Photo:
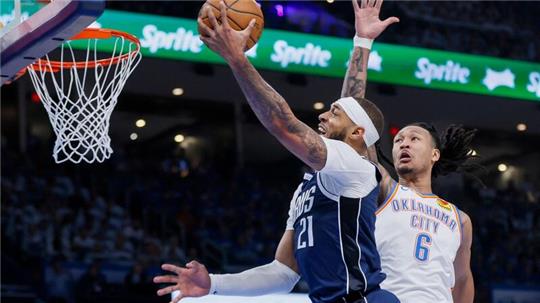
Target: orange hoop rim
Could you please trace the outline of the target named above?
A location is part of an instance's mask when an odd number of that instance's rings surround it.
[[[30,65],[35,69],[44,72],[56,72],[62,69],[69,69],[74,67],[78,69],[83,68],[93,68],[98,65],[105,66],[113,65],[123,60],[140,51],[140,40],[135,36],[126,32],[112,29],[90,28],[83,29],[83,31],[69,39],[70,41],[74,40],[95,39],[108,39],[113,37],[124,38],[137,45],[135,49],[127,53],[110,58],[88,61],[67,62],[55,61],[50,61],[46,63],[41,59]]]

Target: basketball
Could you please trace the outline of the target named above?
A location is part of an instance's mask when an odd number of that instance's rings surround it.
[[[247,42],[245,50],[247,51],[255,45],[261,36],[264,25],[264,17],[261,9],[257,3],[253,0],[224,0],[227,7],[227,17],[229,25],[234,29],[239,31],[244,30],[252,19],[256,19],[256,23],[250,36]],[[213,28],[207,15],[206,10],[207,6],[211,8],[216,19],[221,25],[221,16],[219,4],[221,0],[207,0],[199,12],[199,16],[208,27]],[[201,28],[198,27],[199,33],[201,33]]]

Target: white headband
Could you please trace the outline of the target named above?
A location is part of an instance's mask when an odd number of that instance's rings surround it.
[[[364,109],[358,103],[354,98],[350,97],[346,97],[335,101],[335,104],[338,104],[353,122],[357,125],[364,128],[365,131],[363,137],[367,147],[372,145],[380,139],[379,135],[372,121]]]

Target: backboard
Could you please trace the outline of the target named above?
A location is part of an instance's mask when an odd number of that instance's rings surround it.
[[[29,1],[14,0],[11,6],[9,0],[2,0],[2,20],[13,19],[10,23],[4,24],[5,28],[0,33],[0,70],[1,86],[7,81],[13,80],[19,71],[56,48],[66,40],[79,33],[97,19],[103,12],[105,8],[105,0],[71,0],[39,1],[47,3],[38,7],[36,3],[29,3]],[[25,6],[31,5],[30,13],[25,12]]]

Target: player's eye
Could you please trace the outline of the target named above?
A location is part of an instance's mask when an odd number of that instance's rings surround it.
[[[398,143],[402,141],[402,138],[396,138],[394,141],[394,143]]]

